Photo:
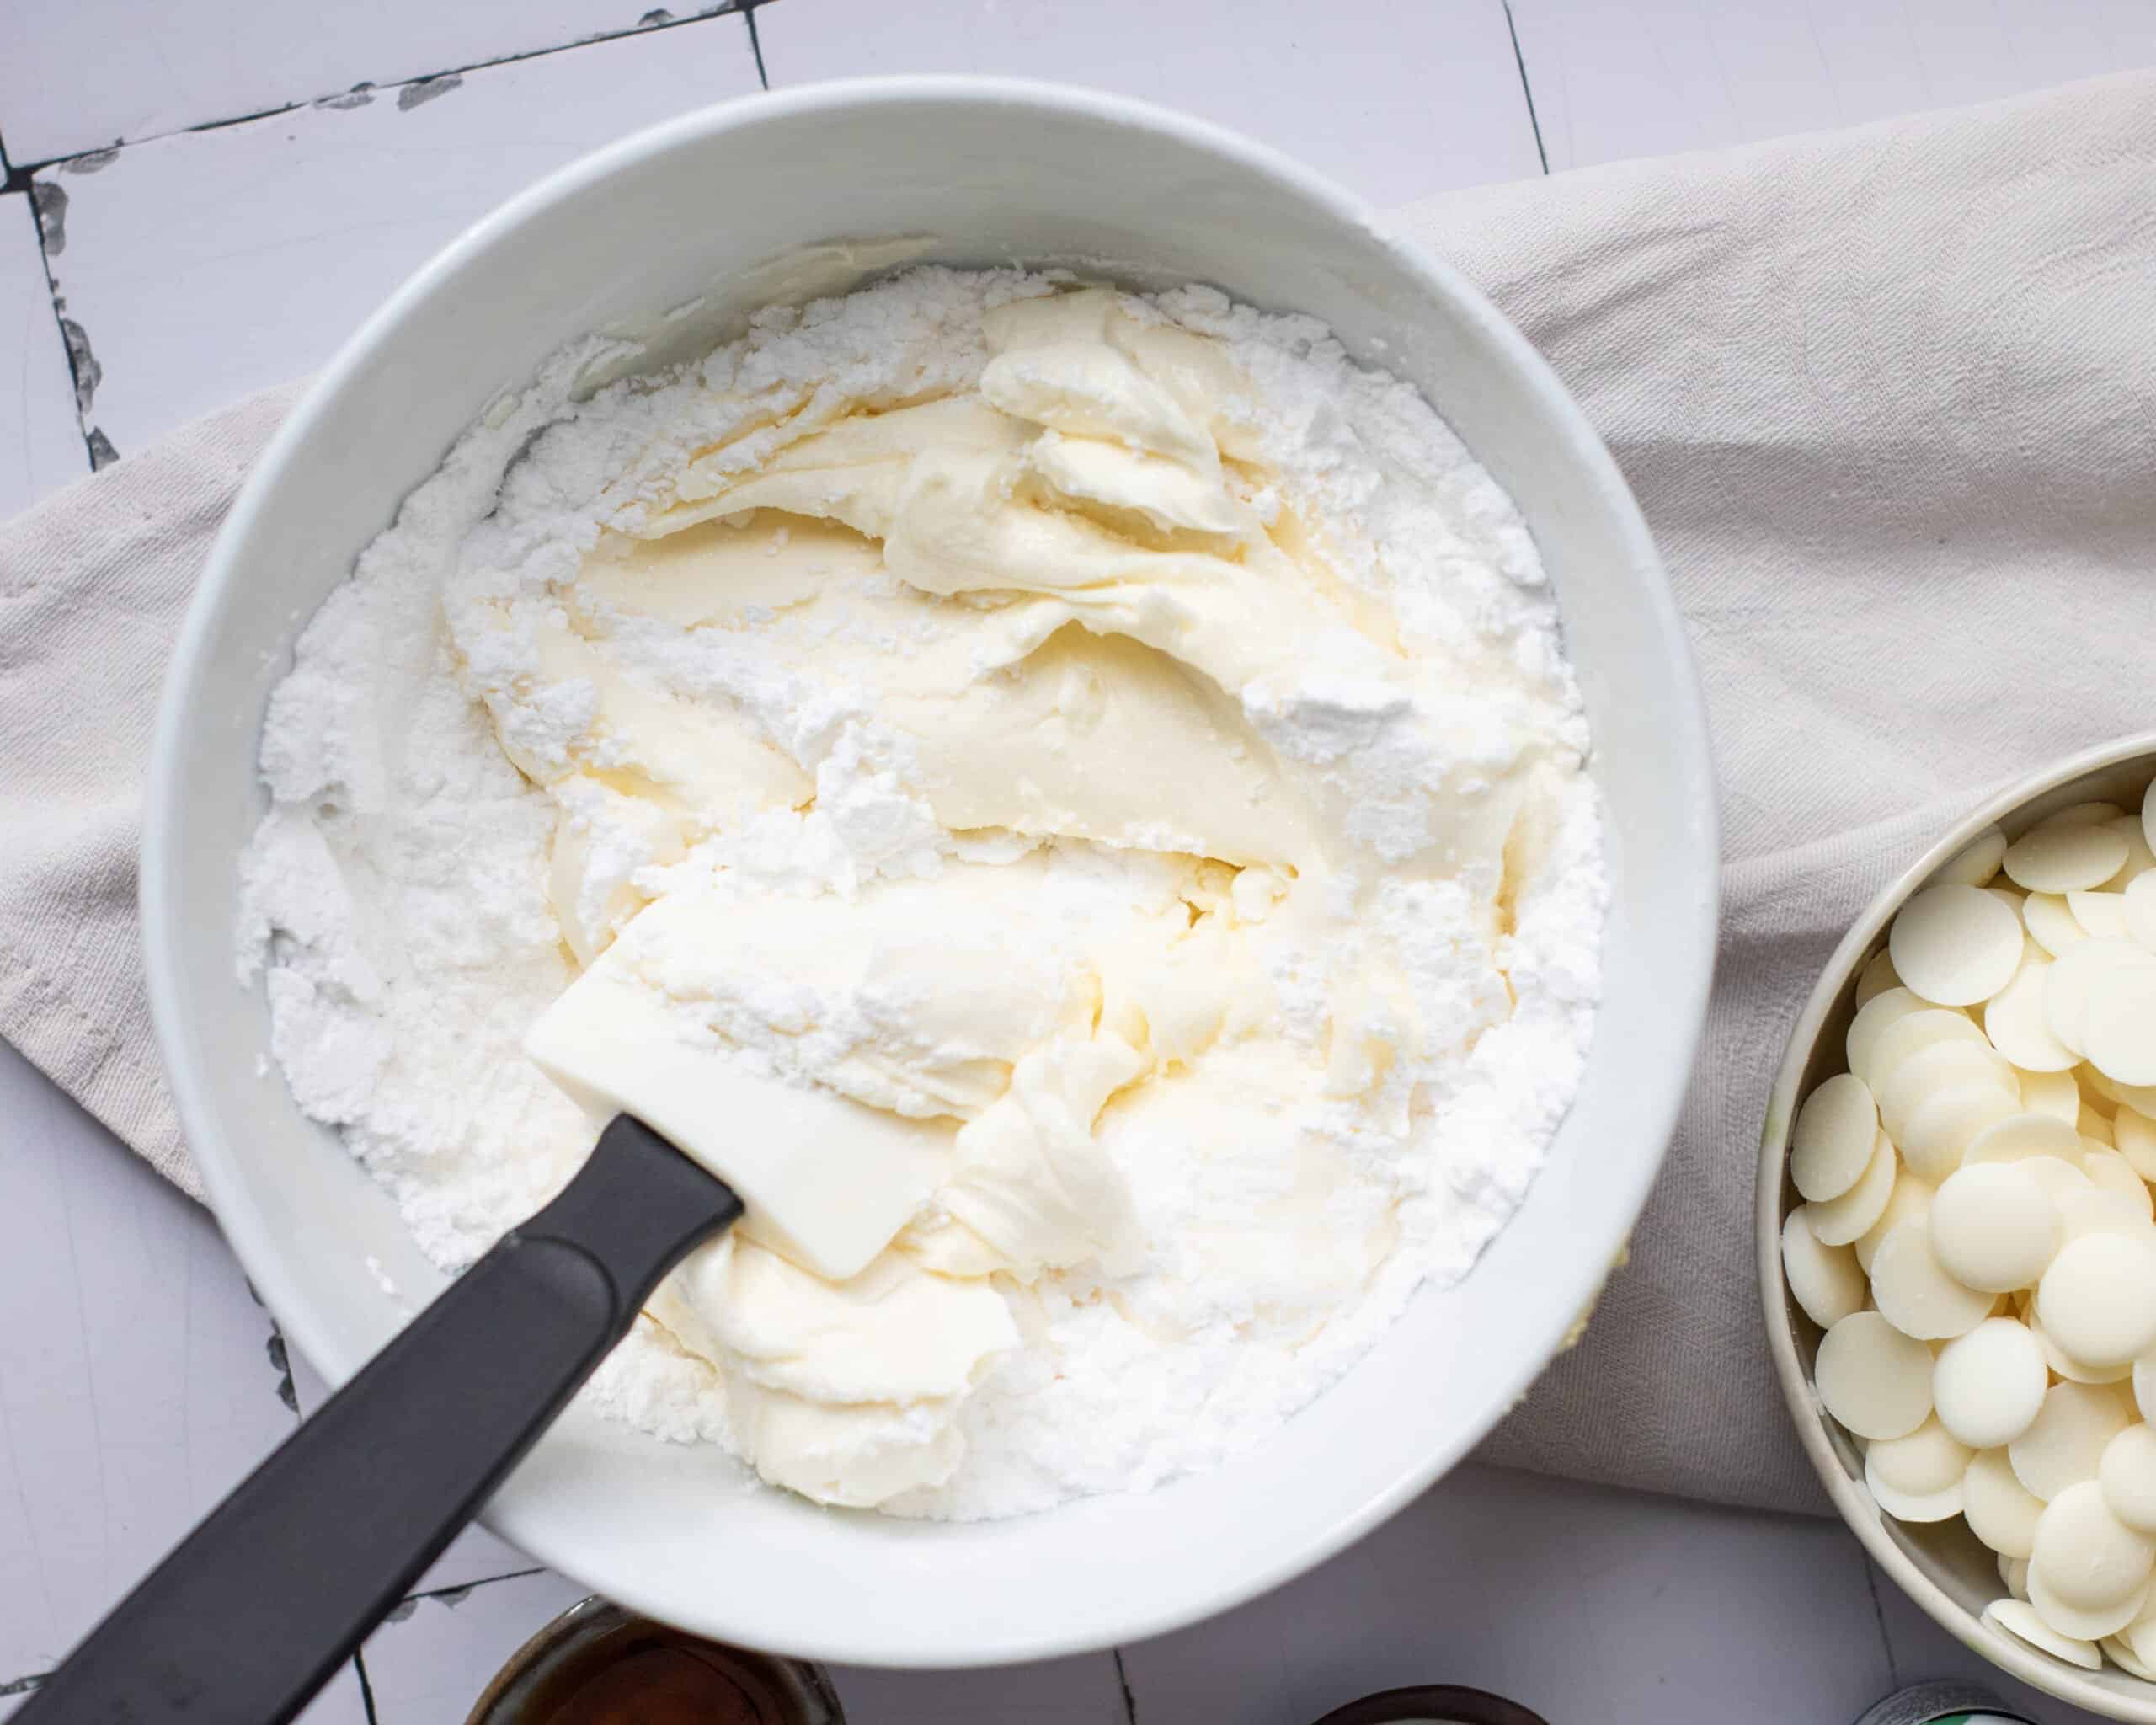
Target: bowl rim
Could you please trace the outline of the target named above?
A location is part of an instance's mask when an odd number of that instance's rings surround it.
[[[1215,124],[1128,98],[1046,81],[941,74],[838,80],[730,99],[656,124],[567,163],[482,216],[409,276],[320,371],[256,461],[215,541],[178,638],[161,695],[145,793],[139,898],[151,1013],[185,1140],[193,1147],[211,1206],[232,1249],[291,1343],[335,1386],[365,1361],[346,1360],[274,1238],[241,1165],[227,1156],[207,1081],[195,1067],[181,1031],[189,1007],[175,932],[184,913],[176,862],[188,711],[200,698],[205,645],[255,521],[339,395],[359,381],[407,318],[469,261],[551,206],[656,152],[794,115],[846,107],[896,109],[955,103],[1034,109],[1134,129],[1209,155],[1276,184],[1368,235],[1434,301],[1444,302],[1512,369],[1523,394],[1556,430],[1552,446],[1598,494],[1641,585],[1636,602],[1662,644],[1672,720],[1664,745],[1669,774],[1700,789],[1695,846],[1661,865],[1685,870],[1694,915],[1657,931],[1674,982],[1662,1007],[1688,1057],[1641,1074],[1630,1089],[1656,1152],[1639,1156],[1618,1204],[1606,1210],[1613,1252],[1637,1220],[1677,1126],[1706,1011],[1719,920],[1719,825],[1703,691],[1667,572],[1634,496],[1599,435],[1536,349],[1466,278],[1401,235],[1364,200],[1276,150]],[[1569,1286],[1566,1316],[1536,1338],[1485,1411],[1381,1488],[1342,1505],[1322,1532],[1242,1572],[1193,1589],[1174,1610],[1107,1602],[1081,1626],[1054,1620],[990,1645],[921,1646],[819,1628],[760,1637],[764,1645],[793,1656],[927,1668],[990,1664],[1064,1656],[1167,1632],[1227,1610],[1304,1574],[1390,1518],[1460,1462],[1544,1372],[1607,1278],[1604,1254],[1590,1251],[1555,1272]],[[589,1584],[591,1567],[504,1492],[476,1518],[537,1559]],[[741,1632],[682,1611],[680,1603],[610,1573],[606,1594],[642,1614],[723,1640]]]
[[[1789,1138],[1801,1086],[1826,1019],[1890,918],[1933,873],[1985,830],[2077,778],[2143,756],[2156,757],[2156,730],[2099,744],[2020,777],[1988,796],[1874,896],[1835,948],[1790,1030],[1763,1124],[1755,1189],[1757,1270],[1769,1354],[1801,1444],[1838,1514],[1875,1561],[1936,1624],[2001,1669],[2054,1697],[2130,1725],[2156,1725],[2156,1684],[2146,1685],[2148,1697],[2121,1696],[2071,1666],[1986,1628],[1980,1617],[1953,1600],[1886,1531],[1883,1512],[1860,1481],[1848,1475],[1833,1450],[1788,1316],[1780,1255],[1784,1188]]]

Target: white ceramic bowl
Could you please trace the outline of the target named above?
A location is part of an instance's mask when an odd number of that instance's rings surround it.
[[[1709,982],[1716,899],[1716,819],[1700,706],[1681,628],[1651,541],[1620,477],[1588,425],[1523,338],[1448,270],[1387,238],[1357,201],[1263,148],[1173,115],[1083,92],[999,82],[911,78],[813,88],[690,115],[584,159],[483,221],[408,283],[339,353],[264,455],[218,541],[174,658],[148,788],[142,896],[152,1001],[181,1118],[225,1231],[287,1335],[333,1383],[346,1380],[400,1322],[366,1259],[408,1291],[438,1288],[385,1196],[258,1065],[267,1047],[264,1004],[236,987],[231,960],[236,857],[264,806],[254,770],[263,705],[301,628],[466,425],[566,341],[597,329],[659,329],[662,312],[708,294],[703,312],[664,326],[670,352],[710,338],[727,314],[779,296],[843,287],[895,259],[1078,264],[1142,288],[1204,280],[1262,307],[1315,312],[1359,354],[1417,382],[1519,503],[1556,583],[1596,739],[1615,864],[1602,1021],[1580,1096],[1524,1208],[1462,1286],[1428,1292],[1354,1371],[1254,1453],[1145,1497],[1107,1496],[1000,1524],[931,1525],[819,1509],[775,1490],[744,1490],[739,1469],[714,1449],[669,1446],[572,1412],[489,1507],[488,1523],[534,1556],[639,1611],[706,1635],[794,1654],[897,1665],[979,1664],[1046,1656],[1163,1632],[1290,1578],[1379,1523],[1456,1462],[1527,1387],[1592,1297],[1648,1191],[1678,1109]]]
[[[1786,1171],[1789,1130],[1799,1104],[1821,1081],[1847,1069],[1846,1041],[1859,973],[1885,944],[1892,918],[1905,900],[1988,825],[1999,825],[2012,840],[2051,814],[2085,800],[2127,801],[2137,810],[2141,792],[2156,770],[2156,733],[2089,750],[2020,781],[1986,800],[1920,857],[1868,906],[1834,953],[1795,1026],[1769,1103],[1763,1130],[1756,1197],[1758,1263],[1770,1351],[1800,1438],[1836,1507],[1881,1567],[1941,1626],[2007,1673],[2079,1707],[2134,1725],[2156,1725],[2156,1686],[2111,1667],[2090,1674],[2036,1650],[1981,1621],[1983,1605],[2006,1594],[1993,1557],[1959,1518],[1929,1525],[1903,1524],[1883,1514],[1865,1484],[1863,1455],[1825,1412],[1812,1381],[1820,1330],[1789,1296],[1780,1261],[1780,1230],[1791,1208],[1801,1202]]]

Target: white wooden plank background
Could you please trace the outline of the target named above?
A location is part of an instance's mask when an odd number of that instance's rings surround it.
[[[666,115],[758,91],[760,84],[744,20],[724,18],[484,68],[451,80],[383,89],[362,106],[301,108],[242,125],[166,136],[56,170],[46,180],[66,195],[63,248],[55,250],[48,193],[45,248],[52,275],[102,371],[89,419],[122,452],[238,396],[308,373],[407,276],[477,217],[553,168]]]
[[[1512,8],[1548,164],[1551,171],[1857,124],[1924,109],[1984,101],[2053,84],[2156,62],[2156,8],[2144,0],[1801,0],[1801,3],[1731,4],[1726,0],[1513,0]]]
[[[520,0],[519,5],[443,5],[434,0],[375,0],[365,6],[291,6],[280,0],[204,0],[204,3],[162,6],[131,0],[30,0],[33,13],[13,35],[8,56],[0,59],[0,120],[13,161],[44,161],[342,94],[360,84],[392,84],[720,11],[717,0],[676,0],[672,13],[636,0]]]
[[[0,197],[0,521],[85,471],[85,451],[77,423],[65,349],[52,304],[29,199],[19,195]]]
[[[1479,0],[1313,6],[1305,0],[1240,0],[1240,3],[1042,5],[1026,0],[964,0],[941,6],[892,5],[883,0],[788,0],[758,13],[765,67],[772,86],[878,73],[950,72],[1053,77],[1173,106],[1257,136],[1385,206],[1438,190],[1531,175],[1540,169],[1503,6]]]
[[[261,0],[24,0],[0,51],[0,142],[16,168],[0,193],[0,516],[86,473],[93,446],[126,455],[194,414],[317,366],[380,297],[476,213],[590,145],[696,104],[819,77],[900,71],[995,72],[1085,82],[1178,106],[1267,139],[1382,204],[1466,184],[1884,117],[2156,61],[2156,8],[2145,0],[1113,0],[1052,7],[1026,0],[780,0],[744,15],[659,19],[638,0],[380,0],[365,8],[296,8]],[[1245,1721],[1296,1725],[1364,1690],[1411,1681],[1475,1681],[1515,1694],[1555,1719],[1737,1718],[1833,1723],[1899,1681],[1984,1669],[1876,1576],[1838,1525],[1751,1515],[1470,1468],[1321,1570],[1222,1619],[1116,1653],[983,1674],[839,1672],[857,1721]],[[0,1046],[0,1717],[121,1589],[321,1397],[321,1386],[283,1348],[204,1215],[161,1183],[8,1049]],[[503,1657],[579,1590],[482,1530],[460,1539],[308,1715],[318,1725],[454,1725]],[[61,317],[76,326],[87,407],[80,415]],[[2028,1709],[2054,1725],[2086,1717],[2024,1695]]]

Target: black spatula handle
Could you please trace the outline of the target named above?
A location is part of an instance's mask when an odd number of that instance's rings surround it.
[[[694,1246],[741,1214],[734,1194],[638,1122],[622,1116],[607,1127],[587,1165],[557,1199],[460,1277],[232,1493],[122,1602],[13,1717],[23,1725],[275,1725],[291,1719],[448,1544],[632,1323],[644,1295]]]

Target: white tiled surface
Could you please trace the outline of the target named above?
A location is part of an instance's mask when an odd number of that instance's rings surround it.
[[[749,21],[712,17],[488,67],[484,62],[637,29],[638,0],[385,0],[366,8],[290,8],[260,0],[36,0],[12,16],[0,60],[0,135],[13,163],[42,164],[0,193],[0,515],[86,471],[90,430],[125,454],[195,412],[317,366],[374,302],[471,216],[552,164],[639,125],[757,87]],[[2156,61],[2156,10],[2144,0],[1438,0],[1405,8],[1381,0],[1111,0],[1054,8],[1027,0],[782,0],[755,15],[770,82],[900,70],[995,71],[1084,81],[1177,105],[1268,139],[1380,202],[1539,171],[1538,139],[1553,169],[1864,120]],[[1297,1725],[1360,1691],[1410,1681],[1474,1681],[1515,1694],[1554,1719],[1839,1721],[1898,1681],[1985,1669],[1876,1578],[1842,1529],[1470,1470],[1318,1572],[1219,1621],[1111,1654],[983,1674],[838,1672],[857,1722],[1230,1722]],[[302,1365],[285,1382],[280,1347],[205,1218],[0,1047],[0,1716],[104,1607],[322,1395]],[[406,1612],[382,1628],[348,1667],[307,1716],[317,1725],[453,1725],[498,1663],[577,1589],[476,1530],[444,1555]],[[102,375],[80,421],[47,266]],[[385,88],[355,106],[307,106],[329,93],[478,67],[424,100]],[[39,254],[25,177],[64,225],[64,243]],[[2057,1725],[2086,1717],[2025,1695],[2031,1712]],[[49,160],[127,138],[110,160]]]
[[[436,0],[373,0],[366,6],[291,6],[280,0],[218,0],[215,5],[152,6],[139,0],[28,0],[36,16],[22,19],[0,67],[0,129],[12,161],[27,164],[341,94],[360,84],[385,85],[638,29],[644,19],[663,24],[669,14],[636,0],[524,0],[511,5],[443,5]],[[674,13],[686,20],[722,9],[717,0],[675,0]]]
[[[63,248],[55,253],[49,214],[46,245],[53,277],[103,371],[88,418],[122,453],[227,400],[311,371],[404,279],[472,221],[527,184],[582,153],[670,114],[760,89],[745,20],[722,18],[472,72],[431,98],[407,106],[412,85],[352,108],[307,107],[242,125],[151,140],[82,174],[62,167],[50,177],[67,195]]]
[[[0,521],[84,471],[85,458],[63,342],[56,319],[30,205],[26,195],[0,197]]]
[[[787,0],[758,14],[765,66],[772,86],[884,72],[958,72],[1054,78],[1170,105],[1256,136],[1383,205],[1453,188],[1532,175],[1540,168],[1504,12],[1497,0],[1450,0],[1312,5],[1306,0],[1239,0],[1239,3],[1102,3],[1049,6],[1030,0],[962,0],[937,6],[889,3],[889,0]]]
[[[1728,0],[1511,0],[1550,170],[1852,125],[1919,110],[1989,100],[2056,83],[2156,62],[2156,8],[2142,0],[1811,0],[1800,3],[1728,3]]]

